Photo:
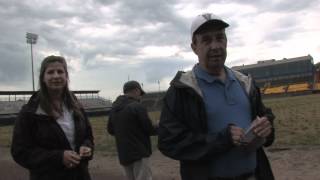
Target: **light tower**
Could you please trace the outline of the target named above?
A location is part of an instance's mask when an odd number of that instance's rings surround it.
[[[35,91],[34,80],[34,75],[33,60],[33,55],[32,44],[36,44],[38,37],[38,35],[37,34],[29,33],[27,31],[26,36],[27,41],[26,39],[26,41],[29,45],[30,43],[31,51],[31,57],[32,73],[32,79],[33,91]]]

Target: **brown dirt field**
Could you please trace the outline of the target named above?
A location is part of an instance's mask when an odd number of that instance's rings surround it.
[[[277,180],[320,180],[320,146],[288,146],[290,147],[274,148],[267,149],[267,154],[271,162],[274,173]],[[111,156],[105,156],[97,154],[90,164],[90,170],[93,180],[120,180],[124,179],[121,167],[118,163],[117,157]],[[179,166],[177,162],[163,156],[159,151],[155,151],[151,158],[151,164],[155,180],[179,180]],[[13,161],[10,156],[8,148],[0,148],[0,180],[23,180],[28,179],[28,172],[15,163]]]

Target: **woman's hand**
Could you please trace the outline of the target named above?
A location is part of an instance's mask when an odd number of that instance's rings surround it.
[[[79,162],[80,164],[81,157],[74,151],[69,150],[65,150],[63,154],[63,163],[65,166],[65,167],[69,168],[73,168],[77,166],[78,166]]]
[[[79,151],[80,155],[80,157],[88,157],[92,155],[92,151],[90,147],[85,146],[81,146]]]

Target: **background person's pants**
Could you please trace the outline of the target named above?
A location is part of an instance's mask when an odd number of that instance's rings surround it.
[[[149,163],[149,158],[143,158],[143,159],[136,161],[131,164],[127,166],[123,166],[124,168],[127,179],[128,180],[152,180],[152,174],[151,169]]]

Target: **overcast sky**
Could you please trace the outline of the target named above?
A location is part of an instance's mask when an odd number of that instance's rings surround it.
[[[214,0],[80,0],[0,0],[0,90],[32,90],[31,61],[30,45],[26,43],[26,32],[34,33],[39,35],[38,42],[33,47],[36,88],[38,87],[38,77],[40,64],[44,57],[51,55],[62,55],[67,59],[70,73],[70,86],[72,90],[100,90],[100,96],[114,100],[116,96],[122,93],[122,86],[129,78],[140,81],[146,91],[167,90],[170,81],[178,70],[188,70],[197,62],[197,58],[193,53],[190,47],[190,25],[193,18],[200,13],[211,12],[218,15],[231,25],[227,30],[228,42],[228,56],[225,64],[230,67],[238,65],[255,63],[259,60],[280,59],[311,55],[315,63],[320,61],[320,0]]]

